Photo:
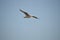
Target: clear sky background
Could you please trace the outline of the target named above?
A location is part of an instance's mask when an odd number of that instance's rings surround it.
[[[60,0],[0,0],[0,40],[60,40]],[[21,9],[22,9],[26,11],[30,14],[38,17],[40,19],[32,19],[34,18],[27,19],[23,18],[24,16],[25,15],[18,10]],[[19,15],[16,15],[17,14]]]

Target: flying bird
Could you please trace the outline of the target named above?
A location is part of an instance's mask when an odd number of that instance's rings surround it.
[[[25,17],[23,18],[32,18],[39,19],[35,16],[32,16],[28,13],[27,12],[20,9],[21,12],[25,14]]]

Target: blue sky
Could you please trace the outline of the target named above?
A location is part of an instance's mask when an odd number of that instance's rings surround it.
[[[60,21],[60,1],[58,0],[0,0],[0,40],[59,40],[60,38],[59,32],[60,33],[59,31],[60,29],[60,23],[59,25]],[[28,19],[22,18],[24,17],[24,13],[23,15],[19,10],[20,9],[22,9],[26,11],[30,14],[38,17],[40,19],[34,19],[32,18]],[[17,14],[19,15],[16,15]]]

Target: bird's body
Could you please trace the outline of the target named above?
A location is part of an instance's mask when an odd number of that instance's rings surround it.
[[[32,16],[26,12],[20,9],[21,12],[25,14],[25,17],[23,18],[33,18],[31,17],[38,19],[37,17],[33,16]]]

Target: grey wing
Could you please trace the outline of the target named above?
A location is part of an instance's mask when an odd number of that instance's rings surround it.
[[[34,18],[39,19],[35,16],[31,16]]]
[[[30,16],[28,13],[20,9],[20,11],[26,15],[26,16]]]

